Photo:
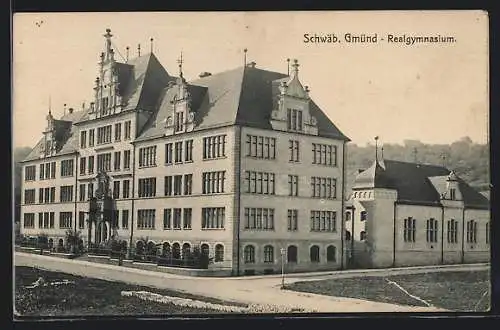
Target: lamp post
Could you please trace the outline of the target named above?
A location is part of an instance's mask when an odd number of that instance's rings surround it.
[[[285,249],[283,248],[280,249],[281,259],[281,280],[282,278],[281,288],[284,289],[285,287],[285,282],[284,267],[284,263]]]

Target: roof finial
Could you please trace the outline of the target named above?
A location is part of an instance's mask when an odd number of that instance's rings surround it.
[[[298,74],[298,66],[299,68],[298,60],[296,59],[294,59],[292,66],[293,69],[292,70],[293,76],[297,76]]]
[[[151,36],[150,41],[150,52],[153,53],[153,42],[154,40]]]
[[[65,116],[66,112],[66,108],[67,104],[65,103],[64,102],[63,109],[63,113]]]
[[[130,47],[128,45],[126,48],[126,63],[128,63],[129,57],[129,51]]]
[[[246,67],[247,59],[247,53],[248,49],[246,48],[242,51],[244,51],[244,67]]]
[[[138,56],[140,57],[141,46],[142,45],[138,44],[138,49],[137,47],[138,51]]]
[[[375,136],[375,155],[376,159],[375,159],[378,164],[378,141],[379,137],[377,136]]]
[[[106,39],[106,57],[108,58],[110,54],[111,46],[111,38],[113,35],[112,36],[111,31],[108,27],[106,30],[106,34],[104,34],[104,36]]]
[[[181,50],[180,54],[180,58],[177,60],[179,67],[179,75],[182,79],[183,77],[182,65],[183,63],[183,55]]]
[[[287,74],[289,77],[290,73],[290,58],[287,58],[286,62],[287,60]]]
[[[51,95],[49,95],[49,112],[48,112],[50,116],[51,114]]]

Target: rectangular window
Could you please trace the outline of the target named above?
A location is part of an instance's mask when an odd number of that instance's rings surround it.
[[[33,213],[24,213],[24,217],[23,226],[25,228],[35,228],[35,214]]]
[[[123,180],[123,189],[122,198],[129,198],[130,196],[130,180]]]
[[[312,146],[313,159],[312,164],[315,164],[329,166],[337,166],[337,146],[333,145],[328,145],[313,143]]]
[[[475,220],[471,220],[467,222],[467,243],[477,243],[477,223]]]
[[[59,217],[59,228],[62,229],[67,229],[71,228],[72,220],[72,212],[60,212]]]
[[[458,221],[452,219],[447,222],[447,242],[450,243],[454,243],[452,244],[458,243]]]
[[[165,176],[165,196],[171,196],[173,192],[173,177],[171,176]]]
[[[168,143],[166,144],[165,145],[165,164],[172,164],[173,162],[173,145],[172,143]]]
[[[298,210],[296,209],[290,209],[292,210],[288,210],[288,228],[287,226],[288,231],[297,231],[298,229]]]
[[[36,178],[36,166],[34,165],[30,166],[26,166],[25,169],[25,181],[34,181]]]
[[[268,208],[245,208],[244,215],[245,213],[245,225],[244,229],[247,230],[268,230],[266,231],[274,230],[274,209]]]
[[[129,210],[122,210],[122,229],[126,229],[128,228],[129,216]]]
[[[450,198],[451,200],[455,200],[456,198],[456,190],[452,188],[451,190],[450,188]]]
[[[117,151],[119,152],[114,152],[114,171],[120,171],[121,165],[121,152]]]
[[[112,125],[106,125],[108,126],[98,127],[97,130],[97,145],[109,143],[111,143],[112,131]]]
[[[192,229],[192,209],[190,208],[184,208],[183,213],[184,211],[183,218],[183,229],[188,230]]]
[[[302,116],[302,112],[301,110],[293,109],[287,109],[287,129],[293,131],[302,131],[303,129]]]
[[[182,148],[183,150],[183,143],[181,142],[176,142],[175,145],[175,163],[182,163],[183,155]]]
[[[174,130],[175,132],[179,132],[183,131],[184,127],[184,112],[180,111],[175,113],[174,126]]]
[[[427,242],[433,243],[437,242],[438,228],[438,223],[436,219],[435,219],[432,218],[427,220],[426,237]]]
[[[204,172],[202,175],[202,194],[209,194],[224,193],[225,179],[225,171],[218,171],[216,172]]]
[[[246,171],[245,176],[245,184],[246,192],[249,193],[259,194],[274,195],[275,193],[275,173],[260,172]]]
[[[131,159],[131,152],[130,150],[126,150],[122,153],[124,153],[124,158],[123,156],[124,162],[124,169],[126,170],[130,169]]]
[[[193,161],[193,140],[189,140],[185,141],[185,162],[189,162]]]
[[[90,129],[89,132],[89,147],[93,147],[95,142],[95,129]]]
[[[297,140],[289,140],[289,155],[290,153],[289,161],[292,162],[299,162],[299,141]]]
[[[182,209],[180,208],[174,208],[173,211],[173,228],[176,229],[181,229],[181,223]]]
[[[139,167],[149,167],[156,166],[156,146],[152,146],[150,147],[140,148],[139,151]]]
[[[202,208],[202,229],[224,229],[225,215],[225,207],[217,207],[213,208],[209,207],[210,208]]]
[[[289,192],[289,196],[298,196],[298,176],[296,175],[288,175]]]
[[[131,121],[126,121],[125,124],[124,136],[124,140],[130,140],[131,138]]]
[[[84,184],[80,184],[79,187],[79,201],[85,201],[87,196],[86,195],[86,185]]]
[[[113,184],[113,198],[115,199],[119,199],[120,197],[120,181],[114,181]]]
[[[98,154],[97,157],[97,171],[99,172],[103,171],[106,172],[110,172],[111,170],[111,153],[108,153],[104,154]]]
[[[121,123],[116,123],[115,126],[115,141],[120,141],[121,139]]]
[[[27,189],[25,190],[24,191],[24,204],[34,204],[36,200],[36,190],[34,189]]]
[[[60,202],[71,202],[73,199],[73,186],[61,186],[60,189]]]
[[[192,193],[192,187],[193,175],[191,174],[185,174],[184,177],[184,195],[191,195]]]
[[[93,183],[89,183],[88,186],[88,198],[90,199],[94,197],[94,187]]]
[[[336,179],[335,178],[315,177],[311,177],[311,197],[315,198],[330,199],[335,199],[337,195]]]
[[[226,156],[225,152],[226,148],[226,135],[216,135],[218,136],[204,137],[203,140],[203,158],[204,160],[220,158]]]
[[[164,230],[167,230],[172,229],[172,210],[170,209],[164,209],[163,227]]]
[[[78,228],[80,229],[84,229],[85,227],[85,212],[81,212],[80,210],[79,214],[78,223]]]
[[[74,160],[72,159],[68,159],[70,160],[62,160],[61,163],[61,177],[68,177],[73,176],[74,168]]]
[[[246,145],[247,151],[247,156],[250,157],[262,159],[275,159],[276,152],[275,151],[275,143],[276,139],[271,137],[267,137],[251,135],[247,135]]]
[[[155,227],[155,211],[157,210],[151,209],[140,209],[139,211],[138,209],[137,225],[137,229],[154,229]]]
[[[86,140],[86,136],[87,132],[85,131],[81,131],[80,134],[80,148],[86,148],[86,144],[87,144]]]
[[[80,160],[80,175],[85,175],[86,171],[87,160],[86,157],[81,157]]]
[[[88,159],[88,172],[89,174],[93,174],[94,172],[94,156],[89,156]]]
[[[405,243],[406,242],[415,242],[416,230],[416,220],[411,217],[407,217],[409,218],[404,219],[403,238]]]
[[[311,213],[311,232],[336,232],[336,211],[320,211],[312,210]]]
[[[153,178],[143,178],[138,180],[138,197],[155,197],[156,195],[156,178],[152,177]]]
[[[174,196],[177,196],[182,194],[182,175],[175,175],[174,178],[174,190],[173,192]]]

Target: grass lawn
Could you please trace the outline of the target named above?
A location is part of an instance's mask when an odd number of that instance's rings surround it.
[[[119,316],[186,314],[213,314],[221,312],[205,308],[192,308],[141,300],[136,297],[121,297],[121,291],[147,291],[167,296],[193,299],[216,304],[246,306],[242,304],[228,303],[215,299],[203,297],[167,290],[158,289],[117,282],[113,282],[42,270],[30,267],[15,267],[15,309],[22,316],[73,316],[94,315]],[[68,280],[75,283],[56,286],[41,286],[31,289],[27,288],[41,276],[47,282],[52,282]]]
[[[434,306],[452,311],[488,311],[490,307],[490,274],[488,270],[482,271],[455,271],[381,277],[370,276],[366,277],[320,280],[321,281],[298,282],[288,285],[287,289],[297,291],[341,297],[347,297],[395,304],[417,306],[426,306],[423,302],[411,297],[395,285],[386,280],[395,282],[410,294],[420,298]]]

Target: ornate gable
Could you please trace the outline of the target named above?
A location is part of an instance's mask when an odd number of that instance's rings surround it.
[[[271,124],[274,130],[300,132],[311,135],[318,135],[317,119],[311,115],[309,109],[310,105],[309,88],[302,85],[298,77],[298,69],[299,65],[297,60],[294,60],[293,69],[289,78],[280,79],[273,82],[277,86],[273,111],[271,115]]]

